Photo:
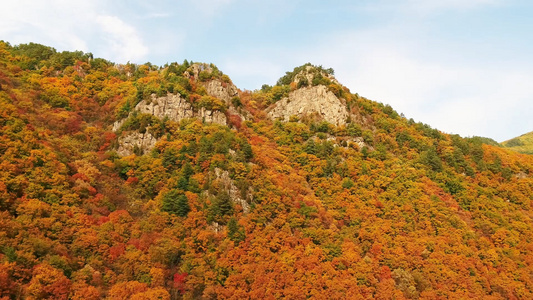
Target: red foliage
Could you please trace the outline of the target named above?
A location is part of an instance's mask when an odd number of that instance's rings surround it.
[[[109,217],[105,216],[100,216],[102,217],[98,218],[97,223],[97,225],[101,225],[105,223],[109,222]]]
[[[88,191],[91,196],[93,196],[97,194],[97,190],[93,187],[91,186],[87,188]]]
[[[381,281],[383,280],[390,279],[391,277],[391,271],[389,267],[387,266],[382,266],[380,270],[379,276],[379,280]]]
[[[384,205],[381,201],[377,200],[375,202],[375,207],[379,209],[383,209],[384,207]]]
[[[125,249],[126,249],[125,245],[123,243],[119,243],[109,248],[109,254],[112,260],[114,260],[116,259],[125,253]]]
[[[200,95],[196,94],[191,94],[189,97],[190,101],[193,103],[197,102],[201,97]]]
[[[370,252],[375,256],[379,256],[381,254],[382,250],[382,245],[380,244],[374,244],[371,249]]]
[[[258,136],[251,136],[249,140],[251,145],[252,145],[256,146],[264,143],[264,139],[262,137]]]
[[[183,294],[185,291],[185,286],[186,278],[188,274],[186,273],[175,273],[173,279],[173,287]]]
[[[139,179],[136,177],[129,177],[126,181],[127,184],[135,184],[139,182]]]
[[[211,161],[207,160],[203,162],[202,161],[201,166],[202,170],[208,170],[210,166],[210,162]]]
[[[125,210],[118,210],[109,214],[110,221],[113,223],[119,223],[128,222],[132,220],[132,218],[129,213]]]
[[[240,116],[238,115],[233,114],[229,114],[228,117],[229,124],[234,127],[238,130],[240,130],[242,126],[242,120]]]
[[[87,201],[96,205],[98,205],[104,198],[104,196],[102,194],[98,193],[93,197]]]
[[[72,176],[72,180],[75,181],[78,179],[82,180],[83,181],[88,182],[90,181],[88,177],[85,174],[81,173],[77,173],[73,175]]]
[[[103,151],[107,149],[116,138],[116,134],[115,134],[111,132],[105,132],[103,135],[104,143],[99,149],[99,151]]]

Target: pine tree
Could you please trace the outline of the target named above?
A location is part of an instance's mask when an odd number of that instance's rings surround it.
[[[176,204],[176,208],[175,212],[178,216],[182,217],[186,217],[190,210],[188,199],[184,194],[180,194],[182,195],[179,195]]]
[[[162,204],[162,210],[167,212],[173,214],[183,217],[187,216],[188,212],[190,211],[190,207],[188,202],[188,198],[184,194],[180,194],[177,190],[171,190],[163,197]]]
[[[228,221],[227,228],[228,233],[227,234],[229,239],[237,243],[241,242],[245,239],[245,235],[243,227],[238,225],[237,220],[233,217]]]

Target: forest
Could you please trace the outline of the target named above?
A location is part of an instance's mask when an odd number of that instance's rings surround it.
[[[274,86],[265,85],[256,91],[239,90],[225,100],[208,93],[214,83],[223,90],[232,86],[231,78],[213,65],[187,61],[170,63],[163,66],[114,63],[84,52],[59,52],[50,47],[34,43],[15,45],[0,41],[0,299],[468,299],[533,299],[533,156],[512,151],[487,138],[450,135],[397,113],[392,107],[357,95],[333,79],[333,70],[307,64],[285,74]],[[320,85],[340,99],[351,117],[340,125],[331,124],[316,115],[292,117],[287,121],[269,119],[265,110],[298,89],[307,89]],[[178,121],[135,110],[140,105],[168,95],[177,95],[197,117],[200,111],[219,112],[228,123],[224,125],[191,116]],[[156,142],[149,148],[136,147],[128,156],[116,152],[130,132],[151,136]]]

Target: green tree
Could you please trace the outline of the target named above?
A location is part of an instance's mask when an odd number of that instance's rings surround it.
[[[173,214],[183,217],[187,216],[187,215],[190,210],[190,208],[187,197],[183,194],[180,193],[176,190],[171,190],[163,197],[162,204],[162,210],[167,212]]]
[[[222,191],[218,193],[211,205],[208,216],[209,221],[215,221],[221,223],[225,223],[225,216],[230,215],[233,211],[233,204],[231,200],[230,196],[227,191]]]
[[[426,165],[432,170],[436,172],[438,172],[442,171],[442,162],[435,149],[436,148],[429,148],[429,149],[421,154],[421,162]]]
[[[253,158],[253,153],[251,145],[246,141],[248,140],[243,140],[242,145],[242,151],[246,160],[249,160]]]
[[[228,236],[229,239],[237,243],[242,242],[245,238],[245,234],[244,229],[242,226],[238,225],[237,221],[235,217],[231,217],[227,224]]]

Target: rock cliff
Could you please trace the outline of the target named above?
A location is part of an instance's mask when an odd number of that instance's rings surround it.
[[[150,100],[143,100],[136,105],[135,110],[143,113],[150,114],[158,118],[163,119],[166,117],[170,120],[177,122],[187,118],[197,118],[202,121],[208,123],[214,123],[222,125],[226,125],[227,121],[225,115],[221,111],[215,110],[208,110],[204,108],[201,108],[197,111],[195,111],[190,103],[186,100],[180,97],[180,95],[171,94],[167,94],[167,96],[159,97],[152,95]]]
[[[154,147],[157,140],[153,135],[148,132],[142,133],[136,131],[132,131],[119,138],[119,146],[117,152],[119,155],[124,156],[130,155],[134,153],[137,154],[150,150]]]
[[[202,107],[199,110],[195,111],[190,103],[179,95],[173,94],[167,94],[167,96],[159,97],[153,94],[149,100],[143,100],[136,105],[134,110],[141,113],[150,114],[160,119],[168,118],[170,120],[177,122],[187,118],[196,118],[206,123],[211,123],[223,125],[227,124],[226,116],[223,112],[216,110],[209,110]],[[147,132],[143,134],[136,131],[131,131],[123,134],[119,139],[119,147],[117,151],[118,155],[129,155],[136,152],[143,153],[151,150],[155,145],[157,139]],[[113,127],[113,131],[117,132],[128,118],[125,118],[114,123]]]
[[[343,100],[339,99],[325,86],[321,85],[305,87],[290,92],[288,96],[275,103],[266,110],[267,116],[273,120],[280,119],[287,122],[291,116],[296,116],[300,118],[311,115],[317,115],[324,120],[337,126],[346,124],[347,119],[350,115]]]
[[[250,210],[250,206],[248,203],[253,201],[253,194],[251,190],[246,192],[246,199],[243,199],[240,191],[229,176],[229,172],[219,168],[215,168],[215,172],[216,180],[219,180],[223,188],[223,189],[227,191],[232,201],[237,204],[241,205],[244,213],[248,213]]]
[[[350,112],[347,107],[345,99],[338,97],[339,93],[333,93],[338,89],[343,89],[331,73],[326,71],[320,67],[306,66],[290,74],[281,84],[285,86],[290,85],[292,90],[285,97],[273,104],[265,110],[266,116],[273,120],[289,121],[294,116],[301,120],[308,118],[315,120],[323,120],[337,126],[345,125],[349,121],[365,123],[359,114]],[[205,64],[193,64],[182,75],[192,83],[204,89],[200,94],[213,97],[222,101],[219,105],[225,113],[220,110],[211,110],[204,107],[197,107],[179,94],[173,94],[169,93],[165,96],[158,97],[153,93],[149,99],[142,100],[134,107],[133,111],[152,115],[162,120],[166,119],[177,122],[186,119],[195,118],[203,122],[223,125],[228,125],[227,116],[233,117],[238,116],[242,121],[251,119],[251,114],[240,107],[239,91],[229,78],[213,66]],[[119,139],[118,154],[125,155],[136,153],[143,153],[151,150],[158,140],[148,133],[141,133],[134,131],[125,131]],[[113,131],[118,132],[131,115],[127,118],[117,121],[113,126]],[[353,141],[361,149],[364,145],[364,141],[362,140]]]
[[[205,87],[208,95],[209,95],[222,100],[227,104],[225,105],[232,106],[231,99],[238,95],[238,90],[236,86],[231,83],[224,82],[220,80],[216,79],[215,80],[211,80],[203,84]]]

